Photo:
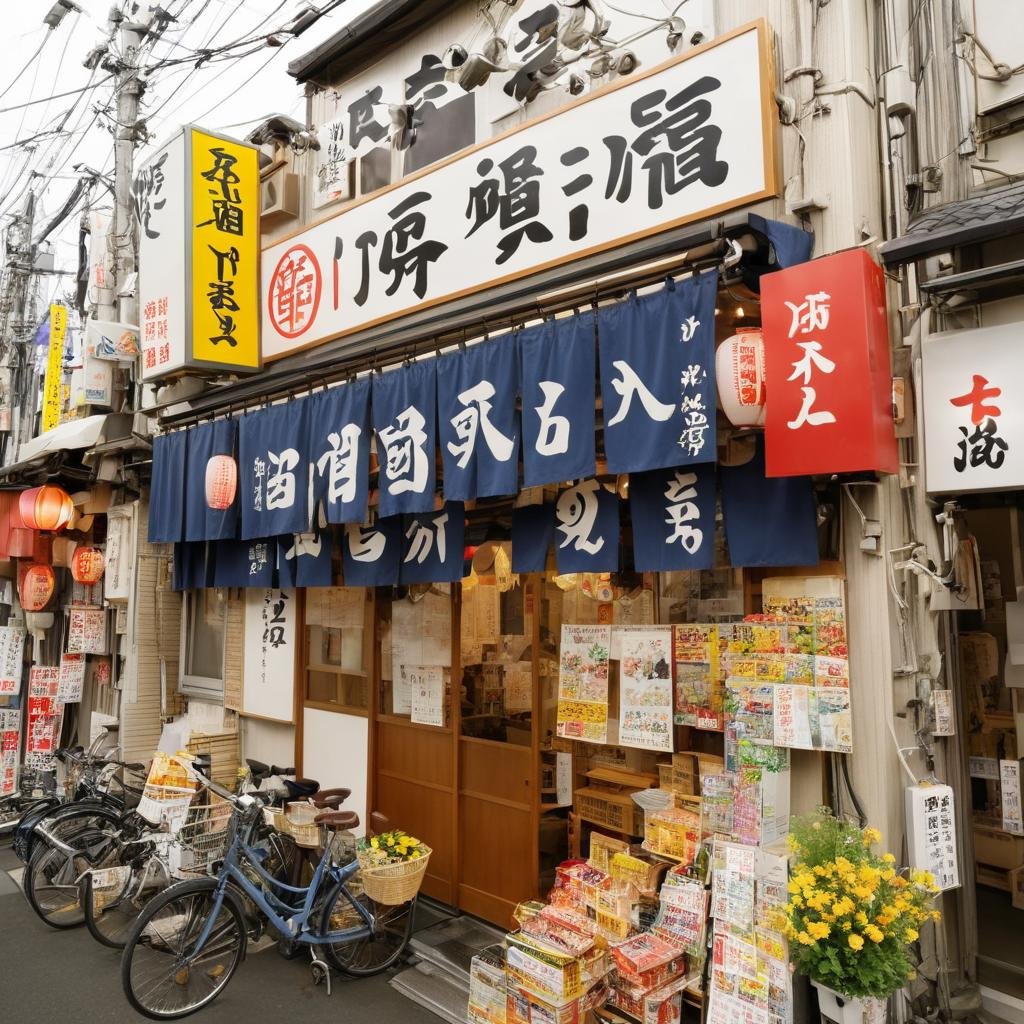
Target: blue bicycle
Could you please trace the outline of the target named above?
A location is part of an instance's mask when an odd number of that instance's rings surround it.
[[[247,942],[246,902],[258,908],[286,944],[309,945],[316,979],[330,981],[329,964],[346,974],[360,977],[379,973],[398,961],[407,947],[412,927],[416,899],[395,907],[380,904],[366,896],[353,881],[359,866],[354,858],[342,864],[332,851],[332,833],[354,829],[360,824],[356,812],[335,810],[319,814],[316,820],[326,831],[324,849],[307,887],[282,883],[263,868],[266,851],[253,841],[264,808],[258,794],[237,796],[200,775],[200,781],[233,805],[228,846],[218,876],[185,881],[164,890],[146,905],[127,937],[122,959],[122,984],[128,1000],[137,1011],[152,1019],[177,1019],[202,1009],[224,990],[244,956]]]

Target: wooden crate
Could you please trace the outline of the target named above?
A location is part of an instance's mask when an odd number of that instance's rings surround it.
[[[1011,870],[978,863],[975,863],[975,876],[977,884],[1007,892],[1011,892]]]
[[[209,734],[193,733],[187,747],[190,754],[210,754],[211,759],[212,780],[227,788],[233,790],[236,783],[240,760],[239,736],[237,732],[230,733]]]
[[[618,793],[589,786],[576,790],[574,794],[574,811],[581,819],[606,828],[612,831],[629,835],[640,835],[636,830],[636,814],[637,808],[629,793]]]

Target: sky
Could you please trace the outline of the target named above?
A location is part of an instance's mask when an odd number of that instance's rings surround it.
[[[55,0],[18,0],[4,4],[3,34],[0,49],[0,228],[24,201],[29,171],[36,170],[37,227],[58,209],[76,184],[75,162],[106,172],[112,169],[112,117],[97,113],[112,97],[112,82],[101,84],[85,94],[65,96],[28,106],[22,104],[78,89],[90,83],[90,71],[81,64],[87,53],[105,38],[107,15],[112,3],[124,4],[126,0],[76,0],[83,13],[70,15],[52,32],[42,21]],[[141,113],[153,138],[136,152],[137,164],[185,123],[193,123],[240,138],[270,113],[286,113],[303,122],[305,105],[302,89],[287,73],[287,64],[316,47],[353,18],[375,6],[378,0],[349,0],[282,48],[259,47],[247,56],[194,68],[192,61],[161,68],[152,73],[143,97]],[[190,56],[190,51],[252,38],[281,27],[306,6],[326,7],[328,0],[162,0],[161,6],[178,19],[146,54],[146,65]],[[77,267],[77,213],[56,236],[54,250],[58,270]],[[52,278],[51,294],[39,296],[44,303],[69,286],[70,278]],[[21,141],[60,125],[69,109],[64,135],[47,134],[27,144]],[[99,82],[108,73],[99,69],[92,82]],[[235,51],[244,55],[253,46]]]

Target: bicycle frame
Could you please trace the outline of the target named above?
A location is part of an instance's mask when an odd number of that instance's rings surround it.
[[[308,887],[296,887],[280,882],[263,869],[254,850],[247,841],[252,825],[244,827],[240,824],[227,851],[214,894],[214,905],[189,958],[199,954],[208,940],[227,893],[229,883],[233,882],[260,910],[278,932],[294,941],[310,945],[321,945],[352,942],[372,936],[374,921],[372,914],[352,896],[345,883],[355,874],[359,866],[357,861],[338,868],[331,864],[329,843],[322,855]],[[318,935],[309,930],[309,921],[320,887],[328,877],[341,885],[341,890],[363,921],[363,925]],[[304,896],[299,907],[291,906],[255,884],[242,870],[242,864],[247,864],[274,888]]]

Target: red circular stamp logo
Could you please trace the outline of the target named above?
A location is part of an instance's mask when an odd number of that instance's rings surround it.
[[[268,296],[268,309],[271,322],[278,333],[287,338],[297,338],[309,328],[316,316],[321,298],[322,284],[321,268],[313,252],[306,245],[296,244],[287,249],[277,264],[270,281]]]

